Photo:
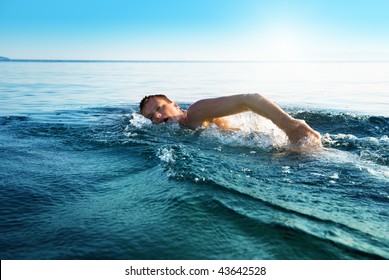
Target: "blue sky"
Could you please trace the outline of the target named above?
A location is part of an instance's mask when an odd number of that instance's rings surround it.
[[[330,59],[389,60],[389,0],[339,0],[335,1],[325,0],[310,1],[306,0],[165,0],[72,0],[62,1],[36,0],[0,0],[0,55],[12,58],[43,59],[113,59],[148,60],[323,60]]]

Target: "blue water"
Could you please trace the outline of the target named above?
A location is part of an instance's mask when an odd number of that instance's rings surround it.
[[[284,64],[276,63],[84,62],[0,62],[0,259],[389,259],[389,253],[389,79],[389,63],[304,63]],[[285,135],[268,121],[249,113],[231,117],[231,121],[240,127],[241,131],[221,131],[213,127],[192,131],[172,125],[153,126],[138,113],[137,103],[146,93],[165,92],[185,108],[196,99],[242,92],[260,92],[274,100],[292,115],[305,120],[323,136],[323,150],[298,153],[289,151]]]

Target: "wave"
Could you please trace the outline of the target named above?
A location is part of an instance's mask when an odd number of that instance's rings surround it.
[[[363,232],[335,222],[330,220],[322,220],[316,217],[303,214],[285,209],[281,209],[281,213],[274,215],[274,211],[270,210],[273,207],[279,208],[275,205],[270,208],[264,207],[261,209],[256,202],[254,208],[245,204],[236,204],[224,199],[220,199],[215,202],[229,211],[239,219],[244,219],[256,224],[263,230],[270,231],[272,236],[281,235],[287,235],[290,239],[294,239],[300,242],[304,239],[304,246],[313,247],[311,254],[316,252],[318,247],[322,247],[321,258],[336,258],[336,254],[332,255],[332,251],[336,250],[353,252],[351,254],[358,255],[358,258],[379,259],[385,259],[388,253],[385,249],[385,240],[376,240],[375,237]],[[375,240],[373,249],[371,240]],[[273,213],[272,215],[268,215],[268,213]],[[331,243],[330,247],[327,243]]]
[[[196,131],[181,130],[175,125],[167,125],[153,126],[150,121],[139,114],[136,106],[127,106],[123,107],[105,107],[87,108],[79,110],[58,111],[47,113],[22,115],[0,116],[0,125],[4,127],[12,126],[20,132],[30,133],[36,136],[60,136],[67,137],[69,133],[74,133],[73,137],[91,138],[95,141],[108,145],[116,144],[139,143],[162,143],[166,140],[171,141],[175,138],[179,141],[185,141],[185,137],[204,143],[215,143],[217,149],[229,146],[252,148],[254,152],[258,151],[279,151],[287,149],[288,142],[284,133],[268,120],[251,113],[245,113],[230,117],[230,123],[235,127],[239,127],[239,131],[223,131],[212,126],[206,129],[200,129]],[[346,151],[356,155],[363,159],[385,166],[389,166],[389,117],[361,115],[339,112],[294,110],[289,111],[294,117],[306,120],[313,128],[323,134],[322,142],[325,148],[331,148]]]
[[[0,152],[11,164],[29,171],[26,185],[40,178],[46,178],[48,195],[38,198],[50,200],[52,196],[65,200],[70,197],[87,196],[93,193],[103,193],[116,184],[124,185],[136,181],[143,185],[153,171],[154,182],[169,182],[179,186],[190,186],[190,191],[205,194],[224,212],[229,211],[237,221],[243,218],[255,227],[269,226],[281,235],[284,230],[299,239],[303,236],[316,245],[330,243],[347,250],[355,251],[356,255],[365,258],[389,258],[388,247],[387,208],[389,201],[389,143],[388,118],[332,112],[298,110],[290,111],[293,116],[305,120],[322,134],[323,150],[296,153],[288,151],[288,142],[285,134],[269,121],[250,113],[233,116],[229,120],[241,129],[224,131],[212,126],[194,131],[173,124],[153,125],[136,111],[135,106],[120,107],[101,107],[0,117]],[[58,173],[47,173],[39,167],[42,163]],[[3,165],[5,172],[15,173],[12,166]],[[34,191],[41,195],[42,185]],[[67,190],[66,195],[61,190],[65,185]],[[173,195],[180,195],[176,189]]]
[[[79,110],[57,111],[49,113],[22,115],[0,116],[0,125],[9,128],[16,133],[25,135],[53,137],[62,137],[70,141],[74,138],[80,139],[79,143],[86,142],[102,145],[114,145],[139,144],[144,145],[151,144],[195,141],[202,145],[213,145],[215,151],[233,147],[252,149],[251,153],[272,152],[280,152],[288,149],[288,143],[286,135],[270,121],[251,113],[240,114],[229,118],[230,123],[235,127],[239,127],[239,131],[223,131],[213,126],[195,131],[184,129],[179,129],[177,125],[166,125],[153,126],[150,121],[139,114],[136,106],[127,106],[125,107],[105,107],[87,108]],[[363,160],[369,161],[384,166],[389,166],[389,117],[360,115],[340,112],[290,110],[293,116],[304,120],[322,134],[322,143],[325,148],[347,151]]]
[[[332,148],[349,152],[357,155],[362,159],[368,160],[378,164],[388,166],[389,162],[389,118],[378,116],[369,116],[343,113],[325,112],[296,111],[291,113],[294,117],[306,120],[313,128],[322,134],[322,142],[325,148]],[[239,127],[239,131],[223,131],[213,126],[196,132],[201,140],[205,142],[216,142],[222,146],[236,146],[259,149],[268,151],[288,149],[288,143],[286,135],[277,127],[271,122],[252,113],[246,113],[230,117],[229,121],[235,127]],[[138,114],[133,113],[130,123],[137,128],[148,128],[152,127],[150,122]]]
[[[285,228],[304,233],[312,238],[333,242],[349,249],[364,253],[373,258],[385,258],[389,256],[386,231],[376,232],[375,227],[367,226],[365,220],[374,219],[378,223],[382,223],[387,218],[383,211],[389,201],[388,190],[382,182],[388,182],[387,177],[373,166],[360,165],[343,153],[339,154],[330,152],[321,159],[314,157],[310,159],[304,158],[297,159],[300,169],[285,164],[291,164],[289,160],[278,159],[282,164],[274,164],[271,156],[254,154],[249,161],[240,159],[247,150],[239,150],[238,154],[230,152],[224,156],[213,152],[199,151],[188,146],[174,144],[161,146],[157,151],[156,155],[159,159],[167,177],[175,181],[183,181],[215,190],[214,201],[250,219],[259,219],[261,223],[276,225]],[[372,200],[383,205],[378,216],[376,210],[371,213],[357,214],[366,204],[366,200]],[[235,199],[242,197],[239,203],[229,207],[226,201],[226,191]],[[245,207],[250,200],[254,202],[255,206]],[[364,167],[366,174],[374,175],[370,179],[362,173]],[[342,163],[341,156],[347,156]],[[342,203],[338,203],[340,197],[343,197]],[[376,170],[377,174],[373,174],[370,170]],[[253,158],[259,156],[260,160]],[[223,195],[217,194],[223,191]]]
[[[357,137],[378,137],[389,134],[389,118],[382,116],[361,115],[361,114],[330,111],[311,111],[297,110],[290,113],[295,117],[305,120],[316,129],[323,133],[336,134],[351,134]]]
[[[253,119],[252,115],[248,114],[247,126],[241,131],[221,131],[213,127],[184,134],[178,137],[171,137],[178,128],[164,126],[164,141],[160,141],[155,155],[159,158],[167,176],[172,180],[189,182],[198,185],[228,190],[238,195],[246,195],[250,198],[269,205],[273,210],[299,217],[294,229],[314,237],[340,244],[350,249],[365,253],[371,257],[388,257],[387,238],[387,229],[377,233],[375,226],[367,225],[366,220],[373,220],[380,225],[388,218],[384,210],[389,200],[388,138],[386,134],[385,119],[381,117],[377,128],[376,118],[365,116],[341,116],[348,121],[332,126],[343,126],[343,130],[339,127],[333,127],[331,132],[339,130],[347,133],[349,121],[359,120],[359,124],[353,127],[365,127],[365,131],[374,130],[376,136],[367,136],[360,132],[359,136],[341,133],[337,134],[323,133],[323,149],[319,151],[299,154],[285,152],[286,144],[285,136],[275,131],[262,135],[263,128],[269,129],[273,124],[265,123],[260,119]],[[340,117],[335,114],[326,114],[320,119],[323,114],[307,112],[311,117],[321,120],[320,124],[313,122],[312,126],[329,126],[321,121],[327,118],[332,122]],[[379,204],[368,210],[369,201]],[[153,131],[155,127],[147,124],[147,128]],[[371,125],[374,121],[374,128],[364,126]],[[377,240],[374,246],[370,240]],[[371,210],[379,205],[379,209]],[[360,211],[366,211],[361,216]],[[280,226],[288,226],[281,223]]]

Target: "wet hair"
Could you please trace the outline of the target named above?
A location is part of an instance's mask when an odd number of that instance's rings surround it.
[[[152,98],[162,98],[170,102],[172,102],[166,95],[162,94],[156,94],[152,95],[149,95],[144,97],[141,101],[139,105],[140,111],[141,112],[146,103]]]

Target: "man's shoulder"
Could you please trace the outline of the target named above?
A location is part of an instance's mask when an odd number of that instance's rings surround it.
[[[207,99],[203,99],[193,103],[193,104],[188,107],[187,112],[187,122],[189,127],[192,128],[196,127],[196,128],[204,125],[204,123],[209,122],[208,118],[209,120],[208,114],[211,109],[210,105]]]

